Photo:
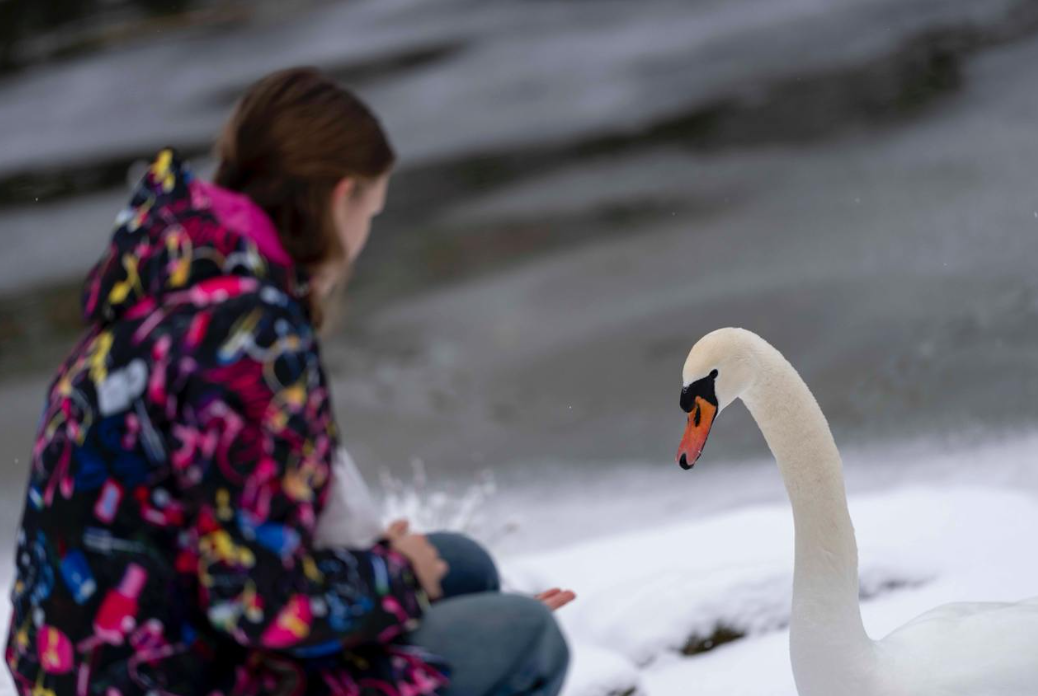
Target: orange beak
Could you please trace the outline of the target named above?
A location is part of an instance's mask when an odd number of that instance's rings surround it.
[[[717,412],[717,406],[700,396],[696,396],[688,417],[688,422],[677,455],[677,461],[683,469],[688,470],[692,468],[701,455],[704,448]]]

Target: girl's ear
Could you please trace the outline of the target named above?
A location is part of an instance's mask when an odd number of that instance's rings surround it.
[[[356,188],[356,181],[354,177],[348,176],[338,181],[332,191],[332,204],[335,208],[339,208],[345,200],[354,195]]]

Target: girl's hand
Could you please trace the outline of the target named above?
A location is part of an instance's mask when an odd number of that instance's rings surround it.
[[[440,582],[449,570],[448,564],[440,557],[437,550],[424,535],[408,533],[409,526],[406,520],[397,520],[386,531],[386,537],[392,548],[406,557],[411,564],[417,578],[430,600],[438,599],[443,595]]]
[[[439,582],[448,570],[448,565],[440,558],[434,547],[421,535],[409,535],[409,521],[402,519],[391,523],[385,532],[385,536],[395,548],[410,559],[420,581],[431,599],[438,599],[442,593],[439,586]],[[435,557],[435,561],[426,561],[434,565],[434,570],[442,570],[435,576],[434,591],[430,591],[429,587],[419,571],[418,564],[407,552],[399,547],[398,543],[402,542],[405,547],[417,542],[406,541],[410,539],[420,539],[430,549]],[[558,588],[552,588],[535,596],[535,598],[544,603],[550,610],[555,611],[575,600],[576,594],[570,590],[562,590]]]
[[[555,611],[573,601],[576,597],[575,593],[569,590],[562,590],[558,588],[553,588],[536,595],[536,599],[544,603],[550,610]]]
[[[405,519],[399,519],[392,522],[386,530],[384,534],[385,538],[391,542],[407,534],[409,529],[409,522]]]

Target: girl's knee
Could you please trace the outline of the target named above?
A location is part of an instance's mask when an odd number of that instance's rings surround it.
[[[542,650],[545,657],[546,679],[561,681],[568,669],[570,661],[570,652],[568,644],[554,615],[549,611],[542,637]]]
[[[530,666],[522,672],[533,678],[535,687],[530,693],[549,695],[557,693],[562,684],[570,663],[570,652],[567,642],[554,613],[541,602],[531,597],[512,595],[513,611],[523,614],[525,628],[529,631],[527,647],[521,660]]]
[[[411,637],[413,643],[445,658],[452,668],[452,685],[445,693],[451,696],[510,696],[518,693],[554,696],[560,691],[569,663],[570,653],[554,614],[540,601],[526,595],[493,593],[481,593],[450,599],[434,604],[423,619],[422,625]]]
[[[439,532],[428,535],[428,539],[437,549],[440,555],[448,564],[450,570],[442,583],[444,596],[448,597],[481,592],[497,592],[501,587],[497,568],[488,551],[480,544],[466,535],[452,532]]]
[[[570,660],[570,654],[567,642],[554,613],[544,606],[543,619],[544,623],[541,640],[544,652],[549,658],[548,662],[550,667],[559,672],[565,672]],[[543,603],[537,602],[543,607]]]

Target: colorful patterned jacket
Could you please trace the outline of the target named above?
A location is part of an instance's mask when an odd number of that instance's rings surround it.
[[[433,693],[445,680],[435,659],[397,640],[420,617],[425,601],[407,561],[382,542],[368,550],[314,549],[313,530],[324,501],[338,435],[325,376],[305,302],[306,273],[271,246],[272,224],[249,199],[197,180],[170,149],[160,152],[118,219],[110,245],[85,282],[82,309],[88,327],[50,385],[39,423],[18,546],[6,660],[22,695],[69,696],[313,694],[408,696]],[[244,231],[233,226],[251,216],[271,229]],[[236,201],[238,215],[219,208],[214,199]]]

